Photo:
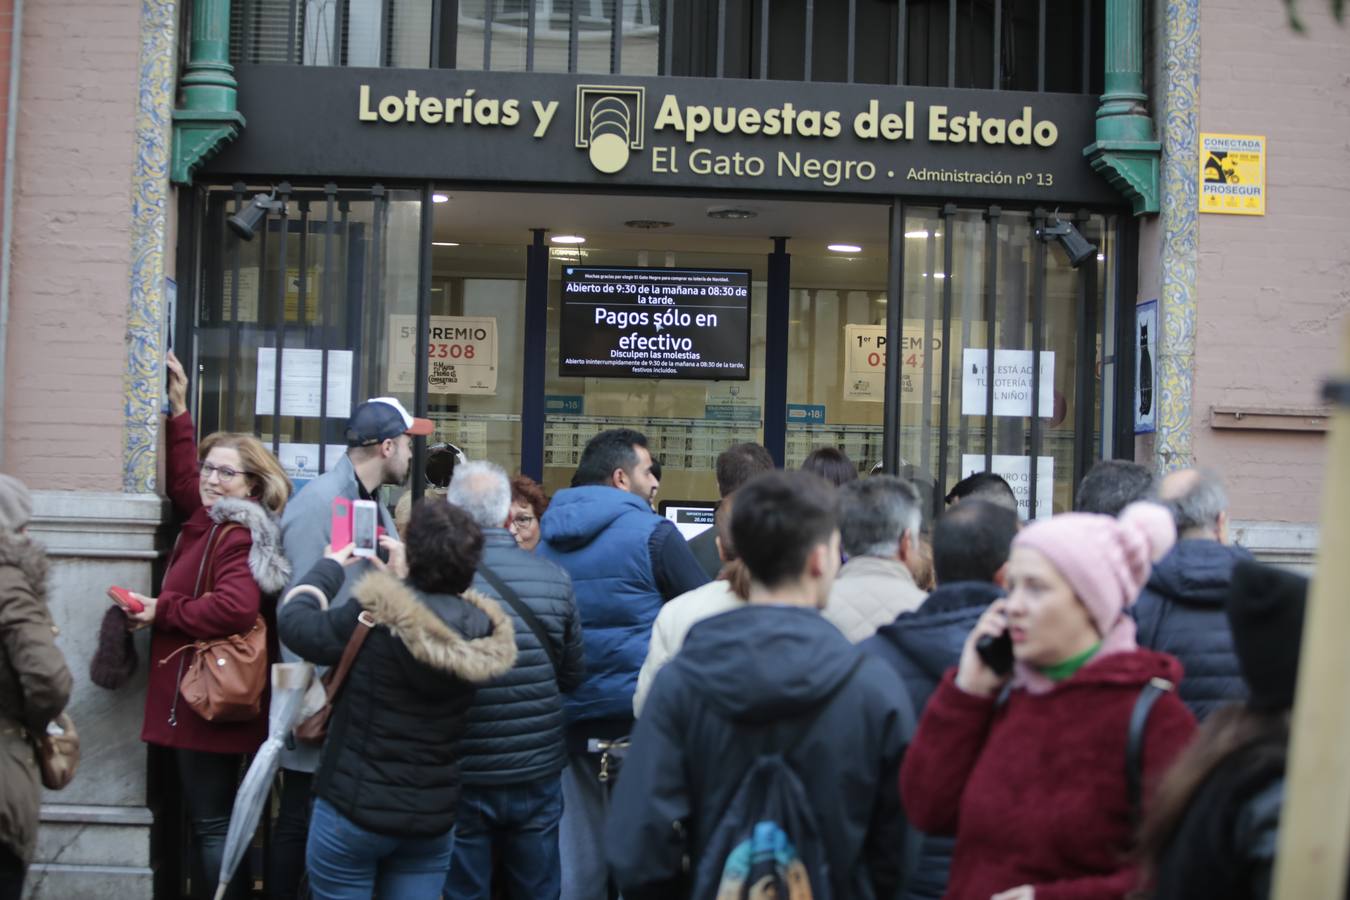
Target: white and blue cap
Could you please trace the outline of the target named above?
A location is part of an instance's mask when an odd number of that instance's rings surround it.
[[[346,428],[345,436],[349,447],[368,446],[406,434],[417,436],[431,435],[434,431],[434,425],[430,419],[413,417],[395,397],[377,397],[360,404],[351,415]]]

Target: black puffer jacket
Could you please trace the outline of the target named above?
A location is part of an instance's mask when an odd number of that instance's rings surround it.
[[[1140,646],[1174,655],[1185,668],[1178,694],[1200,721],[1220,706],[1247,697],[1234,651],[1230,629],[1224,610],[1233,570],[1239,560],[1252,558],[1243,548],[1203,539],[1182,539],[1155,567],[1134,608]]]
[[[941,585],[931,593],[917,610],[900,615],[895,622],[879,629],[876,635],[860,644],[861,649],[885,660],[900,674],[912,702],[916,716],[921,718],[926,704],[946,671],[957,664],[966,638],[988,605],[1003,595],[1003,590],[993,583],[969,581]],[[899,896],[903,900],[938,900],[945,894],[955,838],[923,835],[913,876],[906,881]]]
[[[485,528],[482,565],[491,569],[539,619],[560,662],[560,671],[556,677],[550,658],[531,629],[504,600],[499,605],[512,619],[518,655],[513,669],[479,688],[469,712],[468,725],[461,743],[461,775],[463,783],[484,786],[520,783],[558,775],[566,761],[562,732],[563,710],[561,694],[573,691],[582,681],[585,669],[581,625],[569,577],[558,565],[519,549],[508,530]],[[497,598],[497,592],[483,577],[481,568],[474,581],[474,589]]]
[[[283,641],[304,659],[327,666],[337,665],[361,611],[369,611],[377,622],[359,653],[338,698],[317,774],[315,792],[361,828],[387,835],[422,837],[444,834],[452,827],[459,791],[459,741],[477,685],[510,669],[517,655],[512,623],[495,601],[469,589],[463,597],[422,594],[387,573],[370,573],[352,591],[354,602],[324,612],[313,588],[331,597],[342,588],[343,570],[332,560],[321,560],[289,595],[277,618]]]

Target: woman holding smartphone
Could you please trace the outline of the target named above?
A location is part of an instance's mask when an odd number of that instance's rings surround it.
[[[280,549],[278,518],[291,492],[290,482],[276,460],[254,436],[217,432],[196,445],[193,422],[186,409],[187,376],[173,353],[168,354],[170,418],[167,423],[167,492],[183,522],[157,597],[132,596],[144,609],[129,615],[134,627],[153,628],[142,741],[172,750],[191,827],[193,892],[196,897],[213,897],[242,762],[267,737],[267,694],[258,715],[249,721],[209,721],[198,715],[179,693],[180,682],[193,653],[192,643],[249,632],[261,614],[268,626],[269,661],[276,659],[275,596],[288,584],[290,569]],[[232,882],[229,897],[246,896],[246,877],[241,875]],[[202,584],[204,571],[210,571],[212,584]]]
[[[348,603],[328,609],[346,579],[342,568],[353,560],[353,544],[329,552],[289,591],[278,616],[286,645],[314,664],[337,665],[359,625],[370,627],[335,700],[315,782],[316,798],[305,857],[313,900],[439,897],[450,861],[452,828],[460,785],[458,745],[477,686],[511,669],[518,654],[511,621],[495,600],[469,588],[482,556],[483,534],[468,514],[440,499],[424,499],[413,505],[404,545],[386,536],[380,539],[390,558],[357,584]]]
[[[927,705],[901,770],[901,792],[909,821],[925,833],[956,835],[947,897],[1010,900],[1124,897],[1134,886],[1135,870],[1126,860],[1131,847],[1134,814],[1127,779],[1127,747],[1131,717],[1145,685],[1179,681],[1182,667],[1170,656],[1138,648],[1129,607],[1147,579],[1152,563],[1176,540],[1170,514],[1154,504],[1134,504],[1117,519],[1093,514],[1066,514],[1032,524],[1016,536],[1008,563],[1008,597],[992,604],[968,636],[957,668],[948,672]],[[1140,769],[1146,791],[1190,740],[1195,720],[1172,690],[1157,698],[1144,728]],[[976,648],[982,637],[998,638],[1006,633],[1012,644],[1012,671],[1001,675]]]

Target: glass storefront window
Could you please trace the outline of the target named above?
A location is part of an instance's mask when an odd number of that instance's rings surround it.
[[[433,246],[433,278],[431,292],[430,384],[427,414],[436,424],[436,434],[429,442],[447,441],[459,447],[471,459],[491,459],[513,474],[520,468],[522,373],[520,361],[524,343],[525,299],[525,247],[457,242],[452,238],[464,236],[437,223],[437,238]],[[471,345],[458,340],[456,331],[438,332],[438,328],[477,327],[489,323],[495,337],[496,367],[494,389],[461,394],[462,384],[440,377],[464,351],[455,349]]]
[[[413,408],[412,380],[401,377],[397,363],[410,341],[397,330],[402,317],[416,318],[421,194],[377,188],[366,191],[299,190],[285,196],[285,210],[270,213],[249,242],[239,239],[225,223],[255,192],[212,191],[207,203],[204,268],[197,322],[197,372],[194,380],[201,431],[230,430],[254,433],[275,450],[292,477],[302,481],[326,470],[344,449],[343,428],[353,405],[370,396],[390,395]],[[282,391],[275,391],[279,346]]]
[[[828,446],[844,450],[863,475],[881,460],[883,437],[886,292],[886,248],[865,248],[860,253],[826,253],[789,244],[792,255],[792,286],[789,299],[787,467],[795,469],[814,448]]]

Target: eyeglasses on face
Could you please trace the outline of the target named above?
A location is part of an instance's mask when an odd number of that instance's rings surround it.
[[[511,521],[511,526],[515,528],[528,528],[535,524],[538,520],[535,516],[527,514],[522,514],[514,517]]]
[[[237,477],[248,473],[226,466],[216,466],[206,461],[200,461],[199,466],[200,479],[204,481],[209,481],[214,473],[220,484],[229,484]]]

